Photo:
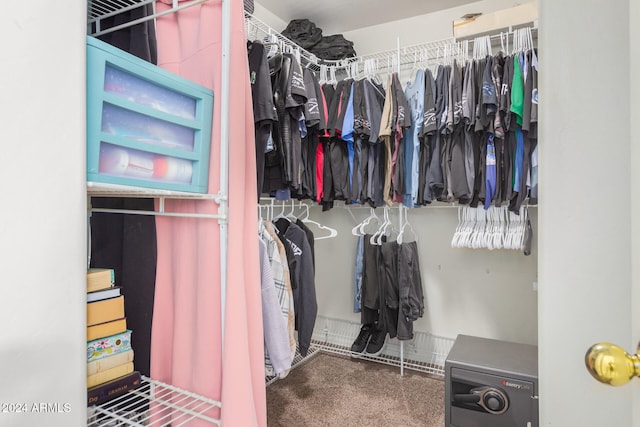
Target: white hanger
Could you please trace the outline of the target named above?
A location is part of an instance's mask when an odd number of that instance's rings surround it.
[[[277,216],[273,217],[272,221],[274,221],[274,222],[281,218],[283,218],[289,220],[290,220],[285,214],[285,202],[283,201],[281,205],[282,209],[280,213]]]
[[[386,235],[387,230],[391,223],[389,216],[389,210],[388,206],[384,206],[383,215],[383,221],[377,231],[371,236],[370,241],[371,245],[382,245],[382,237]]]
[[[306,215],[300,219],[303,223],[308,224],[312,224],[316,226],[322,230],[329,231],[329,235],[317,236],[314,235],[314,240],[321,240],[335,237],[338,233],[337,230],[327,226],[319,223],[309,218],[309,214],[310,210],[308,205],[300,202],[300,206],[305,208]]]
[[[330,79],[329,83],[334,84],[334,85],[337,84],[336,72],[336,68],[335,66],[331,66],[329,70],[330,72]]]
[[[496,220],[493,238],[492,241],[493,247],[496,249],[502,249],[504,246],[504,239],[505,221],[506,207],[504,206],[496,209]]]
[[[465,208],[466,207],[460,206],[458,209],[458,226],[457,226],[452,239],[451,246],[452,248],[456,248],[459,247],[459,242],[461,237],[463,222],[463,212]]]
[[[366,228],[371,222],[375,220],[376,224],[380,226],[380,218],[376,214],[374,208],[370,208],[370,215],[352,229],[352,234],[355,236],[366,235]]]
[[[294,213],[295,207],[295,200],[293,199],[291,199],[291,210],[285,217],[291,221],[294,222],[297,218]],[[284,203],[283,201],[283,205],[284,207]]]
[[[460,240],[459,247],[464,248],[470,248],[472,247],[471,243],[476,220],[476,213],[474,208],[467,206],[464,210],[464,219],[463,232]]]
[[[398,244],[402,244],[404,239],[405,232],[409,231],[413,235],[414,241],[418,242],[418,235],[415,231],[411,225],[408,220],[408,208],[404,207],[405,206],[400,205],[400,218],[402,225],[398,234],[396,241]]]

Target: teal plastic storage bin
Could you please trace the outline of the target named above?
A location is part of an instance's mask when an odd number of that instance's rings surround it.
[[[199,193],[206,193],[209,173],[209,159],[214,95],[211,90],[167,71],[92,37],[87,37],[87,181],[148,188]]]

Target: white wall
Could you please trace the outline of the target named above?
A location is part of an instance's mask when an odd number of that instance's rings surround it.
[[[283,31],[286,27],[288,23],[277,16],[261,5],[257,2],[254,2],[254,11],[253,15],[272,28],[276,31],[279,32]]]
[[[415,330],[454,339],[457,334],[466,334],[533,344],[537,344],[537,293],[532,290],[533,282],[537,280],[537,238],[531,256],[524,256],[522,252],[510,250],[479,250],[451,248],[451,240],[458,224],[458,209],[449,207],[425,207],[409,210],[409,222],[418,235],[418,246],[425,299],[425,316],[414,323]],[[317,221],[337,229],[339,233],[336,238],[317,241],[315,245],[316,257],[316,283],[319,314],[327,317],[359,322],[361,315],[353,313],[353,285],[356,239],[351,233],[351,229],[357,224],[341,203],[337,208],[323,213],[319,207],[311,208],[311,217]],[[351,211],[358,223],[369,215],[369,208],[352,208]],[[533,226],[537,231],[537,208],[529,208]],[[397,225],[397,207],[391,214]],[[382,217],[382,209],[377,209],[378,215]]]
[[[0,299],[0,403],[0,426],[86,426],[85,310],[86,225],[84,117],[85,105],[85,68],[84,43],[86,2],[82,0],[63,0],[55,2],[4,2],[0,22],[3,65],[0,69],[0,127],[1,131],[0,178],[2,197],[0,212],[0,253],[2,257],[2,295]],[[6,413],[4,403],[21,403],[28,413]],[[51,404],[45,413],[35,413],[41,403]]]
[[[632,199],[637,209],[638,175],[631,186],[631,153],[638,160],[636,122],[639,104],[637,82],[633,82],[634,96],[629,95],[630,79],[638,79],[630,73],[629,51],[630,29],[638,25],[638,10],[630,20],[629,7],[635,0],[615,2],[542,1],[540,8],[540,90],[540,164],[540,192],[546,196],[539,210],[540,233],[539,306],[540,392],[541,426],[638,426],[638,419],[632,420],[632,407],[639,404],[630,391],[638,389],[638,383],[622,387],[607,387],[591,378],[584,366],[584,354],[591,345],[603,341],[615,343],[633,351],[638,339],[638,304],[632,305],[632,271],[638,273],[638,253],[632,250],[632,236],[638,237],[638,216],[631,217]],[[637,31],[633,31],[634,50],[637,54]],[[632,321],[635,317],[636,336],[632,334]],[[635,276],[636,292],[639,287]]]
[[[344,33],[345,38],[354,42],[354,47],[358,55],[363,55],[396,49],[398,37],[402,46],[407,46],[445,39],[453,37],[453,21],[458,20],[465,14],[470,12],[489,13],[523,4],[530,1],[498,0],[483,0],[463,6],[452,8],[434,13],[420,15],[405,19],[368,27]]]

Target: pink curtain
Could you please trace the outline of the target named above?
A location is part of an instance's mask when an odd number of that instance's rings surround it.
[[[222,402],[222,423],[227,426],[266,426],[266,404],[263,363],[263,343],[257,237],[257,221],[254,138],[242,2],[231,1],[231,73],[229,109],[231,141],[229,153],[230,165],[228,262],[224,353],[222,352],[221,323],[219,224],[214,219],[157,218],[158,261],[151,348],[151,374],[153,378]],[[219,191],[221,84],[221,36],[222,6],[219,0],[209,1],[157,19],[158,57],[159,66],[214,90],[214,114],[210,161],[209,194]],[[217,204],[210,201],[175,200],[166,202],[166,208],[183,212],[217,213]],[[158,13],[166,9],[171,0],[159,0],[156,4]]]

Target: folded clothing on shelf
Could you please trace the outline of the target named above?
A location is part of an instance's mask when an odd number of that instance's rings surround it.
[[[353,42],[346,40],[342,34],[323,36],[322,29],[308,19],[295,19],[290,21],[286,28],[280,33],[301,47],[316,55],[318,58],[328,60],[337,60],[357,56],[353,46]]]

